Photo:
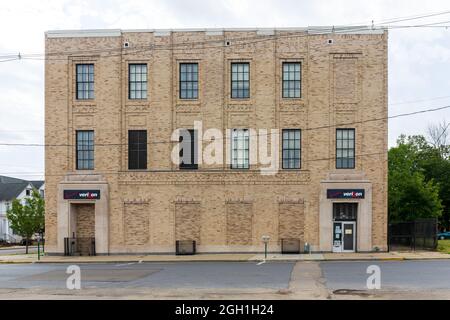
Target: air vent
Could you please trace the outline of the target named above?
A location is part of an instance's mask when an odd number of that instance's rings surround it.
[[[332,39],[328,39],[327,42],[329,44],[333,44],[334,42],[334,40]]]
[[[194,255],[196,252],[196,241],[190,240],[177,240],[176,243],[176,255]]]
[[[130,44],[128,41],[126,41],[123,43],[123,47],[125,48],[129,48]]]
[[[227,40],[226,42],[225,40],[225,46],[230,46],[231,45],[231,41]]]

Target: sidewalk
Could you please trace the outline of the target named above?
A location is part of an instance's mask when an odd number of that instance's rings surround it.
[[[16,246],[6,246],[0,247],[0,253],[1,255],[1,250],[7,250],[24,249],[24,251],[26,247],[24,246],[14,245]],[[29,249],[33,249],[37,248],[37,245],[31,245],[30,244]]]
[[[122,255],[100,256],[74,256],[70,257],[62,256],[43,256],[39,262],[36,254],[22,255],[0,255],[0,263],[125,263],[148,262],[258,262],[264,260],[264,254],[204,254],[177,256],[178,255]],[[377,253],[326,253],[320,254],[316,253],[310,254],[268,254],[266,261],[289,261],[293,262],[298,261],[366,261],[413,260],[450,259],[450,254],[445,254],[437,252],[427,252],[399,252]]]

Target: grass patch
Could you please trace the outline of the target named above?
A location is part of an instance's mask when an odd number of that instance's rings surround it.
[[[450,254],[450,240],[438,240],[438,246],[437,248],[439,252],[446,253]]]

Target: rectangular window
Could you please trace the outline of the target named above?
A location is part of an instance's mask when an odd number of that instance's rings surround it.
[[[282,165],[283,169],[301,169],[301,129],[283,129],[282,134]]]
[[[250,94],[249,63],[231,63],[231,98],[242,99],[249,98]]]
[[[76,170],[94,170],[94,131],[90,130],[86,130],[84,131],[76,131]]]
[[[249,169],[249,129],[232,129],[232,146],[231,144],[232,151],[232,158],[231,169]]]
[[[129,99],[147,99],[147,64],[129,64]]]
[[[144,170],[147,169],[147,130],[128,130],[128,165],[129,170],[140,169]]]
[[[283,71],[282,86],[283,98],[301,98],[301,64],[297,62],[283,62]]]
[[[336,169],[351,169],[355,168],[355,129],[336,129]]]
[[[94,99],[94,64],[76,64],[76,98],[79,100]]]
[[[179,139],[180,145],[180,169],[198,169],[197,140],[197,131],[192,129],[184,129],[180,131],[180,135]]]
[[[357,217],[357,203],[333,203],[333,220],[335,221],[344,220],[356,221]]]
[[[179,89],[180,95],[179,94],[180,99],[198,99],[198,63],[180,63],[180,81],[179,85],[180,85]]]

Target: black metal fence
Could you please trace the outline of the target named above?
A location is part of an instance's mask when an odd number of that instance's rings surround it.
[[[418,219],[418,220],[407,222],[400,222],[389,224],[389,251],[404,251],[427,250],[435,250],[437,246],[437,232],[438,228],[437,223],[437,219]]]
[[[95,238],[91,237],[78,237],[74,238],[64,238],[64,256],[96,256],[95,245]]]

